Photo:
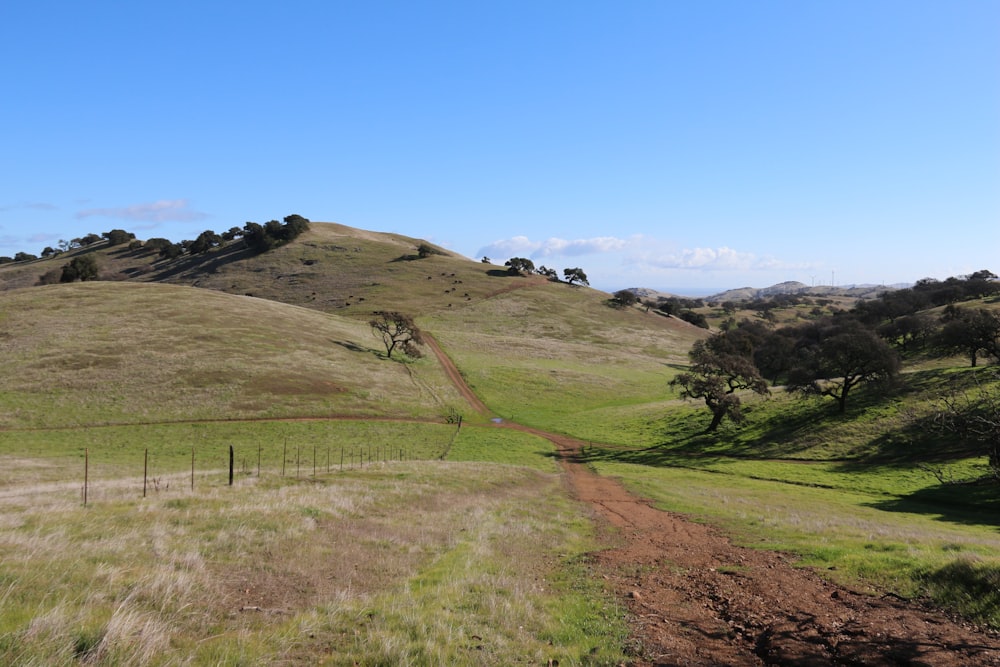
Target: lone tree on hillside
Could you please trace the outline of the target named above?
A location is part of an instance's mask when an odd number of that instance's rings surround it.
[[[418,358],[422,355],[416,346],[423,343],[422,333],[410,316],[396,311],[375,311],[374,316],[369,322],[374,335],[381,338],[386,348],[387,358],[391,358],[393,351],[399,348],[409,356]]]
[[[66,283],[74,282],[78,280],[82,281],[95,280],[98,276],[99,269],[97,259],[92,255],[88,254],[73,258],[69,263],[63,266],[59,282]]]
[[[565,280],[571,285],[575,282],[578,282],[584,285],[590,285],[587,276],[581,268],[565,268],[563,272]]]
[[[427,242],[423,242],[418,245],[417,252],[419,258],[426,258],[432,255],[445,255],[442,251]]]
[[[888,382],[899,373],[900,363],[898,355],[872,331],[854,319],[842,322],[830,321],[805,327],[797,344],[791,369],[788,374],[788,390],[831,397],[837,401],[840,414],[845,413],[848,395],[853,388],[865,383]]]
[[[547,267],[543,265],[534,270],[537,274],[545,277],[552,281],[558,281],[558,275],[556,270]]]
[[[613,306],[617,308],[626,308],[634,305],[639,302],[639,296],[632,291],[627,289],[625,289],[614,292],[610,301]]]
[[[508,273],[511,275],[522,275],[532,273],[535,269],[533,261],[527,258],[513,257],[508,260],[505,264],[508,268]]]
[[[740,354],[735,351],[736,346],[727,340],[727,332],[709,339],[696,342],[689,354],[692,364],[690,370],[675,377],[670,384],[681,388],[681,396],[686,399],[702,399],[712,414],[712,419],[705,433],[715,431],[726,416],[736,424],[745,420],[740,397],[736,392],[748,390],[763,396],[770,393],[766,382],[752,361],[752,349]]]

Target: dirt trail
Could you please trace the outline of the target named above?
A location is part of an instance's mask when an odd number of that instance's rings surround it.
[[[422,335],[425,343],[431,348],[449,379],[473,409],[482,415],[489,415],[490,411],[486,406],[465,382],[458,369],[449,357],[444,353],[436,339],[425,331]]]
[[[614,527],[608,531],[609,548],[594,554],[595,572],[604,577],[632,614],[632,644],[637,648],[632,667],[663,666],[719,666],[924,665],[937,667],[1000,665],[1000,638],[913,602],[887,595],[879,596],[860,593],[828,583],[811,570],[793,567],[791,558],[783,554],[740,547],[710,527],[655,508],[629,492],[614,479],[598,476],[580,460],[582,441],[507,422],[502,426],[519,429],[548,439],[556,445],[569,486],[576,497],[590,505],[601,525]],[[464,396],[474,396],[448,357],[434,343],[430,345]],[[470,403],[485,415],[489,412],[477,397]]]

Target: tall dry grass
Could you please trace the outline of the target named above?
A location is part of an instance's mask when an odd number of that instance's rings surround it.
[[[590,546],[577,506],[567,500],[557,476],[517,466],[438,462],[398,462],[306,479],[242,477],[230,488],[222,475],[192,492],[181,484],[138,500],[133,493],[106,493],[100,502],[83,509],[71,490],[29,485],[0,498],[6,528],[0,534],[0,601],[0,662],[7,664],[278,664],[301,661],[335,664],[470,664],[506,664],[580,658],[602,641],[611,655],[623,620],[613,606],[606,609],[607,637],[553,641],[557,628],[583,621],[560,616],[561,599],[576,594],[557,585],[566,558]]]

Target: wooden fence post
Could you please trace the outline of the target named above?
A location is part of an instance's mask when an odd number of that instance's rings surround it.
[[[148,447],[144,451],[144,468],[143,491],[143,498],[146,498],[147,494],[148,465]]]
[[[86,507],[88,499],[89,471],[89,448],[85,448],[85,475],[83,491],[83,506]]]
[[[229,447],[229,486],[232,486],[234,481],[234,449],[231,444]]]

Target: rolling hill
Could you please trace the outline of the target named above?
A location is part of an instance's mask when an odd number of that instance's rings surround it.
[[[897,387],[859,390],[847,419],[820,398],[803,399],[780,392],[747,402],[749,423],[706,435],[704,406],[679,400],[669,381],[688,364],[687,351],[707,330],[639,308],[613,308],[607,294],[462,258],[441,248],[421,258],[418,239],[317,222],[292,243],[255,255],[238,243],[169,261],[145,250],[97,244],[45,259],[0,265],[0,493],[6,614],[0,615],[0,659],[13,664],[271,664],[294,661],[328,664],[553,664],[620,664],[650,626],[640,619],[656,590],[667,602],[655,609],[666,624],[684,606],[707,610],[709,626],[727,651],[742,641],[748,657],[774,634],[744,583],[757,576],[769,588],[794,553],[824,575],[816,590],[833,611],[814,616],[842,619],[845,612],[825,577],[902,598],[923,598],[987,626],[1000,627],[994,487],[944,484],[977,474],[984,456],[967,442],[943,442],[926,419],[956,380],[975,380],[962,361],[916,355]],[[367,322],[375,310],[404,311],[435,339],[489,410],[473,409],[435,356],[389,359]],[[744,544],[782,553],[763,568],[730,550],[706,551],[677,513],[697,517]],[[97,258],[101,280],[63,285],[53,281],[66,261],[85,253]],[[629,519],[656,514],[653,504],[671,511],[671,522],[650,524],[649,567],[631,549],[646,539]],[[593,515],[606,511],[626,522],[611,540],[594,526]],[[818,302],[786,308],[776,322],[816,319]],[[663,539],[685,556],[701,550],[704,564],[686,568],[668,560]],[[581,493],[582,478],[601,475],[600,493]],[[803,599],[780,593],[788,620]],[[692,627],[686,618],[664,634],[681,638]],[[718,322],[735,315],[716,305],[705,309]],[[915,627],[915,651],[934,645]],[[676,604],[681,581],[695,596]],[[96,477],[97,499],[87,506],[87,488]],[[151,459],[153,491],[147,499],[147,460]],[[239,477],[233,485],[234,449],[239,451]],[[553,442],[567,459],[557,467]],[[602,581],[629,587],[611,593]]]
[[[147,251],[97,245],[55,257],[0,267],[0,324],[5,355],[0,370],[8,406],[0,418],[9,427],[221,418],[324,416],[334,414],[440,419],[466,408],[432,359],[388,364],[367,323],[374,310],[397,310],[412,315],[425,330],[436,335],[499,414],[522,412],[526,402],[589,394],[571,410],[596,409],[609,402],[658,400],[672,371],[666,365],[683,363],[690,344],[705,333],[681,321],[609,307],[604,292],[545,280],[539,276],[510,276],[505,269],[444,252],[421,258],[415,252],[421,240],[315,222],[295,241],[262,254],[252,254],[237,243],[201,255],[166,261]],[[43,277],[82,252],[96,255],[104,280],[83,283],[36,285]]]

